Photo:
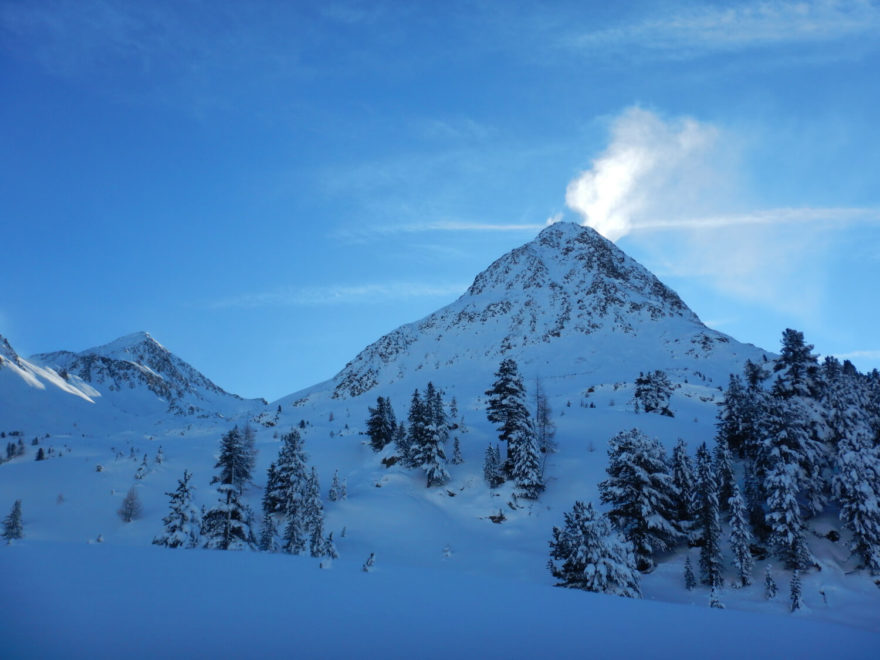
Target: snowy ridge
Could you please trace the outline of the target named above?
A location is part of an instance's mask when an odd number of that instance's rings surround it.
[[[548,355],[564,353],[570,357],[588,355],[598,344],[634,343],[667,346],[661,361],[668,364],[686,356],[697,358],[709,356],[717,345],[732,343],[742,353],[754,358],[759,352],[706,327],[676,294],[636,261],[590,228],[561,222],[544,229],[536,239],[503,256],[476,277],[469,290],[455,302],[417,322],[402,326],[367,347],[334,378],[334,399],[357,396],[379,385],[393,383],[416,371],[441,368],[468,362],[495,365],[505,356],[526,364]]]
[[[167,406],[167,411],[175,415],[206,416],[234,416],[244,414],[266,404],[261,400],[246,400],[219,387],[190,365],[173,354],[146,332],[138,332],[118,339],[105,345],[79,352],[61,351],[36,355],[32,358],[38,363],[49,366],[66,378],[75,377],[113,395],[115,405],[129,412],[135,412],[138,407],[120,395],[127,391],[145,389]],[[142,391],[139,398],[144,399]]]

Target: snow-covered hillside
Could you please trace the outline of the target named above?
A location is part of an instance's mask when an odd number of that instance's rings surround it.
[[[474,603],[472,637],[491,642],[491,624],[525,620],[507,616],[515,602],[532,602],[533,633],[563,654],[583,656],[584,646],[550,642],[563,621],[592,619],[628,638],[637,634],[620,621],[655,619],[663,644],[625,647],[654,650],[653,656],[725,656],[727,651],[690,646],[685,626],[717,629],[727,639],[771,640],[776,630],[808,652],[831,647],[858,656],[880,641],[880,590],[847,551],[849,536],[833,509],[809,521],[809,544],[822,569],[803,575],[805,607],[792,616],[785,596],[790,576],[773,557],[756,561],[756,577],[771,565],[781,588],[779,597],[767,601],[759,578],[750,587],[734,588],[735,571],[728,562],[720,598],[728,612],[708,611],[709,589],[685,590],[682,575],[687,555],[695,563],[697,549],[678,548],[658,558],[656,570],[641,577],[644,602],[638,604],[550,587],[555,581],[547,569],[548,540],[576,499],[600,504],[597,485],[606,475],[608,440],[622,430],[637,427],[670,449],[680,437],[694,450],[715,437],[718,406],[731,373],[741,373],[746,360],[768,365],[775,355],[706,328],[673,291],[591,229],[560,223],[489,266],[458,301],[422,320],[396,329],[364,350],[334,378],[265,406],[228,395],[142,333],[83,353],[49,353],[25,368],[9,346],[0,365],[0,431],[24,439],[27,452],[0,465],[0,508],[22,500],[25,539],[0,552],[0,564],[35,565],[70,552],[88,567],[84,575],[101,580],[100,561],[124,565],[126,551],[149,574],[168,561],[170,582],[185,584],[197,564],[214,576],[237,569],[254,576],[259,590],[237,581],[236,593],[256,599],[262,588],[273,594],[267,602],[289,603],[268,583],[303,583],[302,596],[320,602],[359,599],[379,603],[388,619],[410,621],[404,627],[423,629],[457,601]],[[193,474],[197,506],[213,507],[219,496],[212,483],[221,433],[249,421],[255,430],[257,455],[253,483],[243,491],[244,502],[259,511],[269,465],[278,458],[279,434],[298,428],[324,493],[325,529],[333,532],[341,558],[323,578],[314,560],[284,555],[215,557],[217,552],[145,549],[161,529],[170,493],[186,469]],[[498,434],[486,417],[486,394],[500,361],[508,356],[518,361],[531,402],[539,383],[549,400],[558,448],[545,462],[546,489],[535,502],[515,498],[511,483],[491,490],[483,479],[483,453]],[[365,434],[368,411],[379,395],[390,399],[399,420],[405,420],[412,391],[430,382],[442,389],[450,414],[453,397],[463,463],[449,466],[451,478],[443,487],[426,488],[424,472],[393,462],[393,445],[374,453]],[[637,412],[633,403],[636,377],[660,369],[671,379],[670,416]],[[51,574],[21,578],[12,594],[35,593],[34,608],[45,607],[53,598],[76,604],[78,597],[59,585],[62,568]],[[116,514],[125,495],[133,486],[143,505],[142,516],[127,524]],[[86,430],[79,408],[53,408],[61,395],[86,407],[112,409],[113,415],[91,416]],[[325,630],[321,606],[298,609],[303,629]],[[108,612],[129,602],[138,580],[125,579],[108,602]],[[207,578],[190,584],[210,595],[192,600],[202,610],[223,599],[220,591],[210,591]],[[335,473],[347,484],[347,498],[330,501],[326,491]],[[443,595],[432,609],[411,592],[406,584]],[[376,574],[363,575],[358,568],[371,552],[377,556]],[[251,616],[254,629],[277,634],[275,619],[267,615],[265,629]],[[339,630],[361,635],[362,627],[349,616]],[[735,614],[729,610],[755,611],[772,623],[757,626],[758,615]],[[50,610],[66,617],[76,606],[60,604]],[[835,640],[822,647],[807,644],[813,638]],[[80,639],[74,625],[62,628],[71,639]],[[599,645],[599,655],[616,655],[613,647]],[[55,399],[41,398],[51,381]],[[875,632],[849,631],[834,624],[844,624]],[[32,460],[42,447],[50,460]],[[681,629],[680,647],[668,634]],[[194,631],[207,624],[195,617]],[[27,384],[29,375],[45,387]],[[456,648],[501,649],[482,645]]]

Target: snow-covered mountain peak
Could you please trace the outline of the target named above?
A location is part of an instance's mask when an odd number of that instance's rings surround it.
[[[158,399],[171,413],[204,416],[234,416],[263,405],[263,401],[247,401],[222,389],[189,364],[172,353],[146,332],[142,331],[121,337],[109,343],[76,353],[65,351],[36,355],[33,359],[65,375],[72,375],[98,388],[114,393],[130,391],[150,393],[149,398]],[[117,404],[127,410],[143,407],[143,397],[129,395],[126,399],[116,396]],[[132,404],[135,397],[141,402]]]
[[[402,381],[411,373],[425,369],[437,370],[464,364],[496,365],[503,356],[568,369],[573,360],[589,360],[594,368],[625,348],[640,359],[641,368],[660,368],[686,355],[701,359],[709,355],[716,345],[730,343],[730,338],[706,328],[675,292],[628,255],[590,228],[568,223],[556,223],[544,229],[535,239],[500,257],[478,276],[460,299],[417,322],[402,326],[366,348],[334,378],[334,397],[358,396],[376,386]]]
[[[676,293],[664,285],[649,271],[591,228],[564,221],[548,226],[532,241],[504,255],[477,276],[465,296],[473,297],[536,289],[544,289],[564,293],[580,310],[581,318],[607,316],[612,308],[618,308],[625,314],[646,309],[652,317],[679,316],[698,322],[696,315],[685,305]]]

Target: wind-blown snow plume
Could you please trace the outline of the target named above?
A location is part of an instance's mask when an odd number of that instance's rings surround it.
[[[594,160],[591,168],[569,183],[566,194],[566,204],[583,217],[584,224],[592,227],[611,240],[615,240],[627,234],[642,221],[650,220],[650,214],[661,209],[668,213],[669,201],[679,197],[693,197],[693,190],[705,176],[708,163],[707,158],[717,142],[718,130],[713,126],[688,118],[666,121],[650,111],[632,106],[615,119],[611,128],[611,141],[604,153]]]

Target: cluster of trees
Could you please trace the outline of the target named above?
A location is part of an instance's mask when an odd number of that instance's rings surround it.
[[[460,428],[456,419],[458,415],[455,399],[447,406],[443,399],[443,392],[429,381],[423,394],[417,388],[411,398],[407,424],[397,422],[390,400],[384,397],[378,397],[376,407],[368,409],[367,432],[372,447],[377,453],[393,442],[398,458],[406,467],[424,469],[427,487],[444,485],[449,479],[447,452],[450,434]],[[453,439],[453,452],[450,462],[457,464],[463,462],[458,436]]]
[[[634,402],[635,411],[639,413],[640,409],[647,413],[656,412],[666,416],[673,417],[674,415],[669,407],[669,402],[673,389],[672,385],[666,373],[660,369],[646,373],[640,373],[635,381]]]
[[[302,554],[308,551],[313,557],[338,557],[331,533],[325,537],[323,510],[316,468],[308,468],[302,438],[296,429],[283,435],[277,460],[269,466],[266,487],[262,502],[263,516],[259,539],[255,531],[253,511],[242,500],[246,487],[251,484],[256,455],[253,430],[246,425],[242,431],[236,426],[221,437],[220,454],[215,466],[219,471],[212,481],[219,497],[213,507],[199,511],[194,503],[194,489],[191,483],[192,475],[186,470],[175,492],[166,493],[169,497],[169,514],[163,519],[164,531],[153,540],[154,544],[175,548],[201,547],[226,550],[254,549]],[[336,475],[333,482],[338,497],[345,497],[345,488]]]
[[[6,453],[5,460],[7,461],[17,457],[24,456],[26,453],[26,448],[22,439],[20,437],[17,442],[8,442],[6,448]],[[0,457],[0,463],[4,462],[4,458]]]
[[[550,408],[546,398],[540,390],[537,398],[537,425],[533,421],[526,403],[526,391],[516,363],[513,359],[506,359],[501,362],[491,389],[487,390],[487,416],[489,421],[497,426],[500,445],[490,444],[486,451],[484,463],[484,476],[490,487],[496,487],[509,479],[515,483],[518,496],[528,499],[536,499],[544,489],[542,450],[546,453],[553,450],[553,426],[550,417]],[[502,458],[501,446],[506,447],[506,457]]]
[[[746,514],[756,538],[768,545],[789,568],[804,570],[814,563],[805,535],[805,522],[832,506],[838,509],[841,520],[853,535],[852,551],[871,572],[880,572],[880,395],[880,373],[860,374],[850,362],[828,357],[821,364],[799,331],[788,329],[783,332],[781,355],[768,371],[765,366],[748,362],[742,376],[732,375],[720,410],[718,440],[728,446],[742,466]]]
[[[562,585],[628,595],[634,593],[628,568],[651,571],[658,554],[683,543],[699,549],[699,580],[712,588],[714,606],[722,607],[717,596],[728,560],[736,572],[740,586],[752,583],[753,557],[772,553],[794,572],[791,585],[792,610],[800,608],[800,572],[816,564],[807,542],[806,521],[833,505],[852,534],[851,552],[874,574],[880,571],[880,375],[877,371],[863,376],[849,363],[827,357],[821,365],[800,332],[788,329],[783,334],[781,355],[771,366],[747,362],[743,376],[732,375],[720,408],[714,448],[701,443],[692,459],[683,440],[679,441],[668,459],[661,444],[635,429],[621,432],[609,441],[608,478],[599,484],[601,501],[609,506],[607,520],[579,502],[566,517],[564,529],[554,529],[551,545],[551,570]],[[690,589],[698,580],[688,556],[685,566],[685,584]],[[764,585],[769,598],[775,595],[776,587],[768,568]],[[723,523],[727,523],[728,535],[723,539]]]

